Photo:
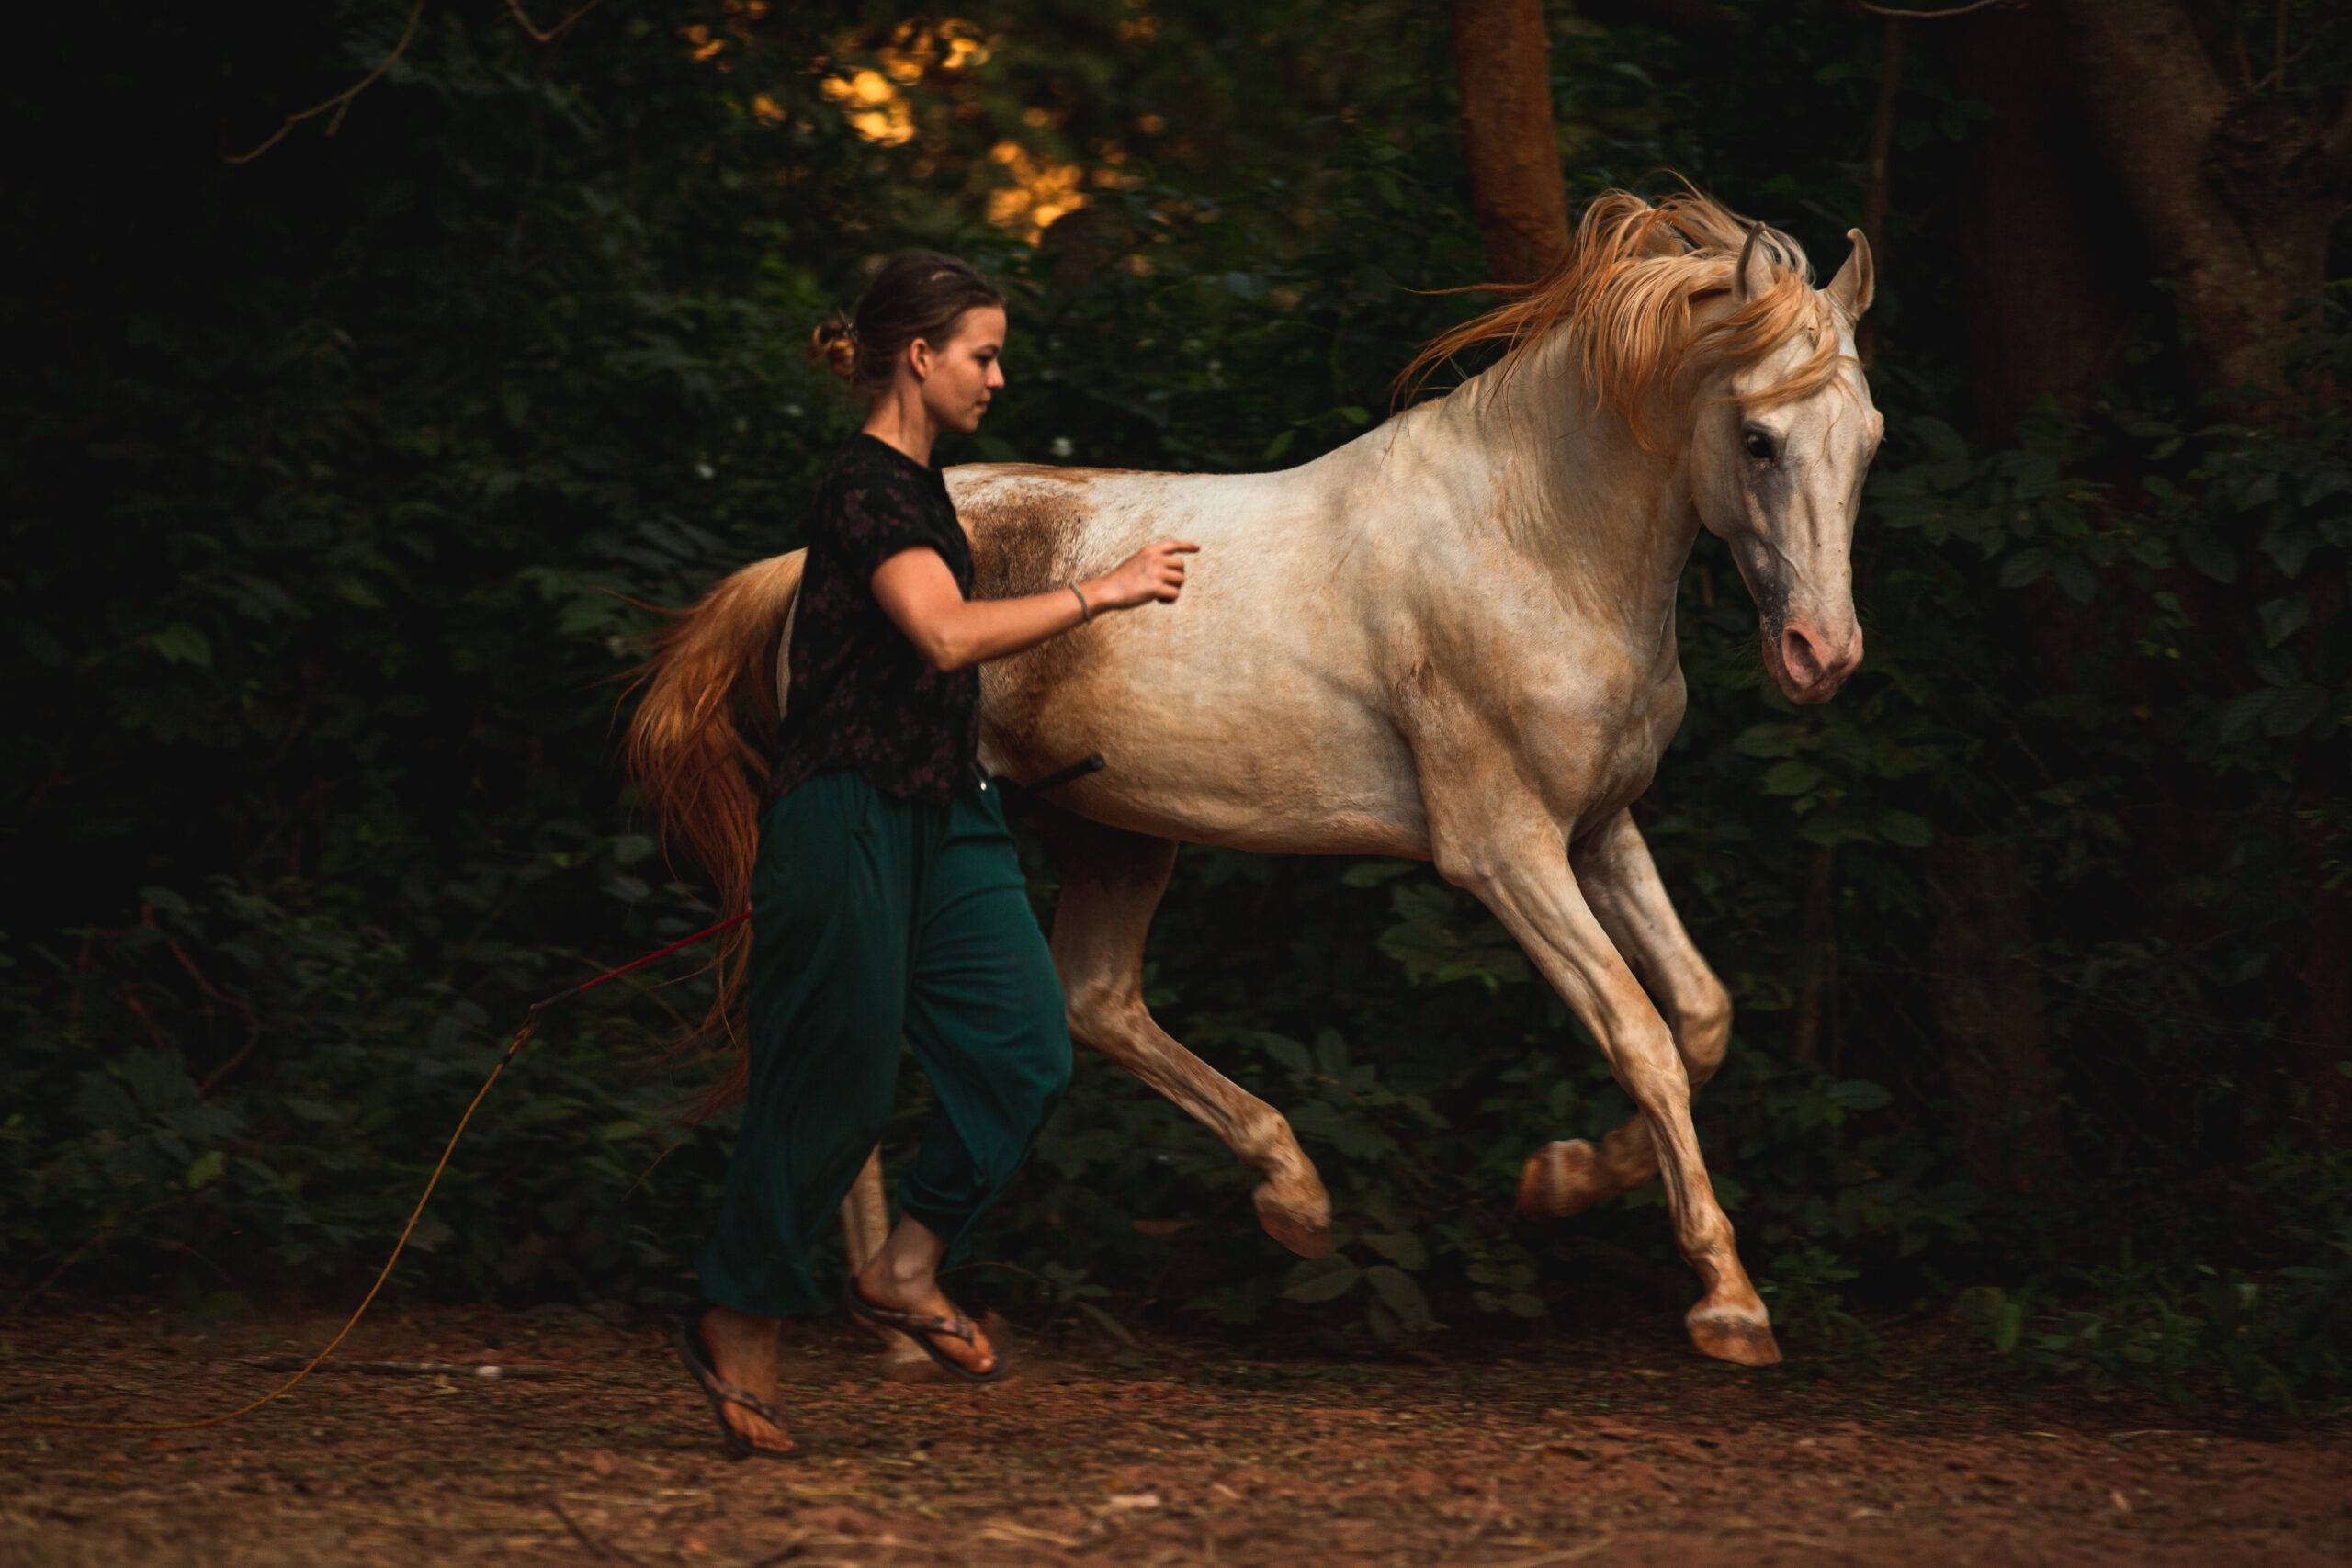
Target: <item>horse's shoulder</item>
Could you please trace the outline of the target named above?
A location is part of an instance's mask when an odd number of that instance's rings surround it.
[[[1142,477],[1125,470],[1059,468],[1036,464],[1007,463],[963,466],[946,470],[944,476],[960,518],[973,540],[979,596],[1004,597],[1037,592],[1057,581],[1064,563],[1079,550],[1090,515],[1100,508],[1104,481]]]

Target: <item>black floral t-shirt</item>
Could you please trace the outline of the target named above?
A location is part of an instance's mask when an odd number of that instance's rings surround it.
[[[769,792],[771,799],[824,770],[857,771],[885,796],[944,804],[973,780],[978,761],[978,671],[936,671],[884,611],[871,590],[871,576],[882,562],[910,547],[932,547],[942,557],[967,601],[975,580],[971,551],[941,475],[872,435],[861,433],[839,455],[819,482],[809,526],[810,540],[791,633],[790,682]]]

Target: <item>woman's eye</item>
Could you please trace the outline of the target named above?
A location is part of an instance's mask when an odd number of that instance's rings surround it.
[[[1767,434],[1750,431],[1744,437],[1744,447],[1747,456],[1758,462],[1766,463],[1772,461],[1775,452],[1773,441]]]

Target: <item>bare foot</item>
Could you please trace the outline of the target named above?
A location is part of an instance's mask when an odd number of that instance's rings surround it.
[[[865,1301],[875,1305],[904,1312],[952,1319],[963,1315],[932,1279],[900,1281],[886,1268],[886,1254],[878,1254],[856,1277],[855,1289]],[[998,1359],[991,1345],[975,1322],[972,1342],[940,1333],[924,1337],[928,1342],[958,1364],[975,1373],[984,1375],[994,1370]]]
[[[780,1321],[715,1306],[707,1311],[699,1326],[718,1377],[773,1406],[776,1396]],[[776,1426],[738,1404],[721,1402],[721,1418],[749,1445],[771,1452],[789,1452],[795,1445]]]

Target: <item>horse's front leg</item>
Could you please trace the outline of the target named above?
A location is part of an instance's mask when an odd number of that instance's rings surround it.
[[[1599,1041],[1615,1077],[1634,1101],[1660,1161],[1679,1248],[1699,1276],[1705,1294],[1685,1317],[1693,1343],[1708,1355],[1746,1365],[1770,1365],[1781,1359],[1767,1312],[1739,1260],[1731,1225],[1713,1194],[1690,1116],[1690,1085],[1674,1038],[1579,888],[1559,825],[1533,795],[1454,799],[1425,776],[1435,861],[1442,874],[1476,894],[1510,930],[1556,991]]]
[[[1621,812],[1571,850],[1571,868],[1591,910],[1666,1020],[1694,1096],[1720,1067],[1727,1046],[1732,1015],[1728,994],[1691,942],[1674,909],[1644,840],[1628,812]],[[1657,1151],[1646,1119],[1638,1114],[1594,1145],[1583,1139],[1552,1142],[1527,1160],[1518,1194],[1518,1212],[1529,1218],[1563,1218],[1645,1185],[1658,1172]]]
[[[1051,811],[1037,823],[1055,855],[1061,884],[1051,939],[1054,960],[1066,994],[1069,1032],[1143,1080],[1216,1134],[1263,1181],[1252,1192],[1257,1213],[1266,1232],[1301,1257],[1318,1258],[1331,1251],[1329,1200],[1317,1174],[1283,1115],[1213,1069],[1158,1026],[1142,998],[1144,945],[1152,916],[1172,872],[1177,846],[1172,840],[1115,829]]]

